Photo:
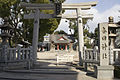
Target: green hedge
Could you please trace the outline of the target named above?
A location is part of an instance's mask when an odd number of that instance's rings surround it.
[[[120,66],[118,67],[119,66],[115,66],[114,74],[116,78],[120,78]]]

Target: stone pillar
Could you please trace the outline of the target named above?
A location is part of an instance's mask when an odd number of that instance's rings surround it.
[[[59,50],[59,44],[57,44],[57,50]]]
[[[110,46],[110,64],[113,64],[114,62],[114,50],[113,52],[114,46],[114,38],[109,39],[111,40],[110,43],[111,41]]]
[[[118,52],[118,60],[120,64],[120,52]]]
[[[109,43],[108,36],[109,38],[108,33],[108,23],[100,23],[99,26],[99,48],[100,58],[100,62],[99,66],[95,66],[95,76],[98,77],[96,78],[101,80],[106,79],[104,80],[109,79],[115,78],[114,77],[114,67],[111,65],[109,65]]]
[[[1,49],[1,53],[0,58],[1,62],[0,63],[0,70],[2,71],[6,70],[6,67],[8,67],[6,62],[7,62],[8,59],[7,58],[11,56],[7,54],[9,53],[7,52],[8,50],[8,46],[7,45],[3,45]]]
[[[55,44],[51,43],[51,46],[50,51],[53,52],[55,51]]]
[[[67,50],[67,43],[65,46],[65,50]]]
[[[73,43],[69,43],[71,44],[71,51],[73,51]]]
[[[83,52],[84,42],[83,31],[82,18],[81,12],[81,8],[78,8],[77,11],[77,18],[78,32],[78,45],[79,59],[79,65],[83,65],[83,61],[82,60],[83,56]]]
[[[40,12],[38,8],[37,10],[36,8],[34,16],[35,18],[34,19],[34,23],[33,36],[32,42],[33,50],[33,58],[36,62],[37,54],[37,49],[38,41],[39,27],[39,16]]]

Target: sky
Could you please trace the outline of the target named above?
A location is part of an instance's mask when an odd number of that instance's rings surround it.
[[[87,10],[87,13],[93,14],[94,16],[93,20],[89,20],[87,24],[88,26],[89,24],[90,29],[90,33],[91,31],[94,32],[94,29],[97,27],[98,23],[104,22],[108,22],[108,18],[109,16],[113,16],[114,18],[114,22],[116,22],[120,21],[120,16],[119,18],[120,15],[120,11],[119,13],[120,7],[120,0],[66,0],[65,3],[76,3],[87,2],[96,1],[99,3],[97,5],[93,7],[89,10]],[[70,21],[65,22],[66,20],[67,19],[62,19],[60,24],[57,30],[63,30],[68,33],[70,33],[69,30],[68,26],[69,26],[68,22]],[[65,13],[67,13],[66,11]]]

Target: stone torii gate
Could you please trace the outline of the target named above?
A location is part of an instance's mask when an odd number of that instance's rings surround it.
[[[97,2],[85,2],[87,3],[73,4],[62,4],[62,9],[69,10],[76,10],[77,15],[71,16],[73,15],[68,16],[68,15],[65,16],[63,14],[62,17],[64,16],[64,19],[66,17],[67,18],[73,18],[71,17],[77,18],[78,32],[78,46],[79,44],[78,48],[79,56],[79,61],[80,63],[78,64],[82,65],[83,63],[82,59],[83,57],[83,51],[84,43],[83,30],[82,18],[90,18],[93,16],[90,14],[86,14],[83,16],[82,12],[81,14],[82,10],[87,10],[91,8],[92,6],[96,6]]]
[[[35,4],[25,3],[21,3],[21,6],[26,7],[26,9],[35,10],[35,13],[26,14],[24,15],[24,19],[34,19],[34,23],[33,38],[32,44],[33,48],[33,55],[34,53],[33,57],[35,61],[36,60],[37,54],[37,47],[38,41],[39,25],[39,19],[47,19],[56,17],[56,15],[52,14],[48,14],[40,13],[39,9],[40,10],[55,10],[55,5],[53,4]],[[78,51],[79,49],[80,62],[82,65],[83,48],[84,44],[83,35],[83,31],[82,18],[83,16],[81,12],[83,10],[87,10],[91,8],[91,7],[96,5],[98,3],[96,2],[87,2],[87,3],[71,4],[62,4],[62,9],[66,9],[70,10],[73,9],[71,10],[76,10],[77,14],[75,17],[76,19],[77,17],[78,27],[78,34],[79,38],[78,39],[79,43],[79,47]],[[63,17],[64,19],[65,17],[65,16]],[[62,16],[60,17],[62,18]]]
[[[32,44],[33,48],[33,57],[34,61],[36,61],[37,55],[37,49],[38,41],[39,27],[39,19],[46,19],[53,18],[54,14],[45,14],[40,12],[40,10],[55,10],[55,8],[54,4],[37,4],[25,3],[21,3],[21,6],[26,7],[26,9],[31,10],[35,10],[35,12],[34,13],[26,14],[24,15],[24,19],[34,19],[34,23],[33,34]]]
[[[78,36],[79,36],[78,39],[79,40],[79,49],[78,50],[79,50],[79,64],[82,65],[83,61],[82,60],[83,59],[83,47],[84,47],[84,39],[82,34],[83,34],[83,26],[82,26],[82,23],[81,23],[81,26],[80,25],[78,25],[78,31],[79,33],[78,33]],[[62,19],[77,19],[77,24],[79,24],[79,22],[78,22],[78,17],[77,14],[63,14],[63,15],[61,15],[61,17]],[[81,14],[81,22],[82,22],[82,19],[92,19],[93,18],[93,14],[83,14],[83,13]],[[81,47],[80,45],[82,45]],[[81,26],[82,26],[82,27]],[[83,47],[82,46],[83,46]]]

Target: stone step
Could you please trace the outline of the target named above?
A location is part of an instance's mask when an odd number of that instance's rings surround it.
[[[40,66],[38,67],[40,68],[32,68],[35,69],[69,69],[73,67],[67,66],[50,66],[52,67],[48,66],[42,66],[44,67]]]
[[[31,70],[6,70],[6,72],[17,73],[28,73],[41,74],[77,74],[78,72],[66,69],[33,69]]]
[[[46,67],[50,68],[48,67],[53,68],[67,68],[67,70],[70,66],[69,65],[65,63],[59,64],[46,64],[42,63],[44,64],[41,63],[40,64],[36,64],[32,67],[36,69],[37,67],[37,69]]]
[[[63,73],[58,74],[54,73],[55,74],[48,73],[50,74],[46,73],[48,74],[41,73],[37,74],[39,73],[31,73],[27,72],[29,73],[14,72],[3,72],[5,73],[1,73],[0,76],[0,80],[76,80],[76,79],[72,79],[73,77],[77,78],[77,75],[79,74],[65,74],[67,73],[63,74]]]

